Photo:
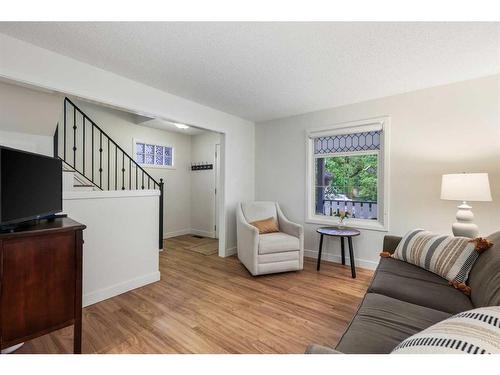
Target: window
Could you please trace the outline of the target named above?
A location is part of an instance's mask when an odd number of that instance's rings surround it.
[[[349,214],[348,225],[362,228],[388,230],[388,202],[387,198],[388,183],[388,162],[386,153],[388,142],[389,118],[380,118],[338,125],[326,130],[310,132],[307,137],[308,146],[307,179],[307,192],[308,196],[307,221],[311,223],[324,224],[334,224],[339,222],[337,215],[344,212]]]
[[[135,150],[135,159],[137,163],[143,166],[148,167],[173,168],[173,157],[173,153],[174,149],[170,146],[153,144],[135,140],[134,142]]]

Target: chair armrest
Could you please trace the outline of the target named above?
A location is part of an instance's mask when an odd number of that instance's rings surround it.
[[[259,230],[255,227],[247,222],[241,211],[241,209],[237,210],[236,219],[237,220],[236,224],[238,228],[238,232],[241,230],[243,234],[249,237],[249,239],[256,239],[258,242],[259,236]]]
[[[259,233],[258,229],[252,225],[249,224],[244,217],[240,208],[237,212],[237,225],[238,237],[242,236],[241,239],[246,243],[254,241],[258,244],[258,239]]]
[[[387,252],[393,254],[402,238],[403,237],[390,235],[385,235],[384,238],[383,243],[383,247],[382,251]]]
[[[280,205],[277,205],[277,209],[278,219],[280,231],[300,239],[303,237],[303,229],[302,225],[297,224],[293,222],[292,222],[285,217],[279,206]]]
[[[312,344],[307,346],[307,350],[306,348],[305,354],[343,354],[343,353],[333,349],[324,346]]]
[[[254,276],[258,273],[258,267],[257,263],[258,255],[259,233],[258,229],[247,222],[239,204],[236,211],[237,231],[237,253],[239,259]]]

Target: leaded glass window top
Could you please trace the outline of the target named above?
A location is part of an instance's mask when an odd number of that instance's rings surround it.
[[[370,131],[368,132],[363,132],[359,133],[334,135],[330,136],[320,137],[314,139],[314,153],[315,155],[336,153],[361,151],[380,150],[380,131]]]

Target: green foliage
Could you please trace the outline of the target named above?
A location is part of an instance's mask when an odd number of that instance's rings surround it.
[[[336,195],[343,194],[349,198],[355,200],[366,200],[377,201],[377,177],[378,155],[369,154],[367,155],[345,156],[330,157],[324,158],[325,166],[325,171],[330,173],[332,177],[328,190]]]

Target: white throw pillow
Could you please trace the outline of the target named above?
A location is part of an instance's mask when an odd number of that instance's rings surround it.
[[[433,325],[426,329],[406,339],[397,346],[392,352],[392,354],[500,354],[500,306],[478,308],[460,313]]]

